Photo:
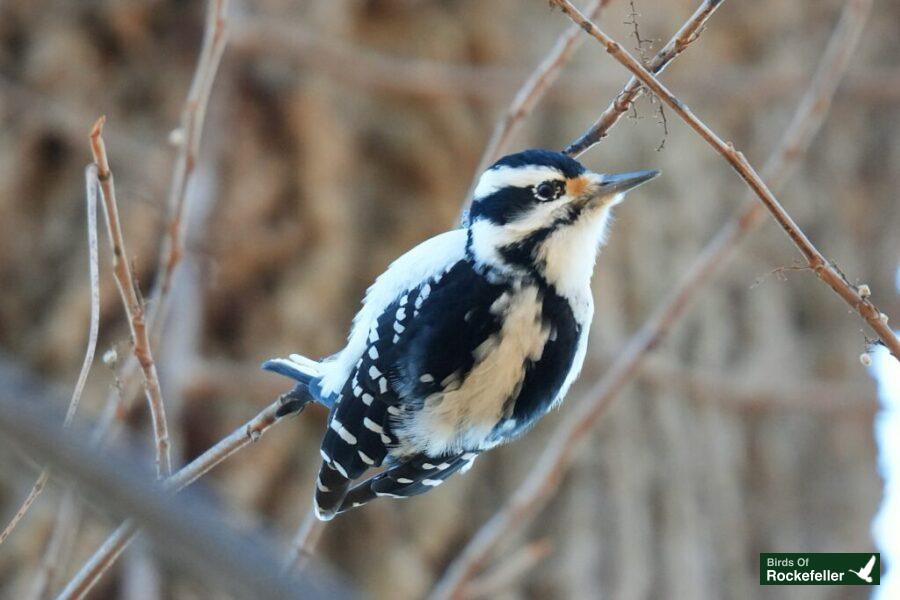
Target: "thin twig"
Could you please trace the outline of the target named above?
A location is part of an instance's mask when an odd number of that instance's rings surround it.
[[[64,427],[69,427],[74,419],[95,355],[98,338],[100,309],[99,259],[96,206],[99,194],[97,173],[95,165],[89,165],[85,170],[86,188],[86,201],[89,259],[89,282],[91,294],[90,317],[88,340],[84,357],[80,372],[68,406],[64,421]]]
[[[99,193],[96,167],[90,164],[85,171],[88,251],[89,257],[89,281],[91,296],[88,340],[82,365],[64,419],[63,427],[69,427],[74,419],[87,378],[94,360],[98,336],[100,295],[97,220],[97,200]],[[44,490],[50,474],[48,467],[44,467],[33,485],[31,490],[11,521],[0,534],[0,545],[9,536]]]
[[[203,41],[198,62],[184,107],[179,128],[179,152],[176,161],[168,199],[169,222],[159,258],[160,271],[151,294],[151,321],[157,333],[164,319],[156,317],[164,311],[162,306],[170,291],[174,272],[182,257],[184,250],[183,243],[185,207],[188,187],[191,182],[197,164],[203,126],[214,80],[226,46],[228,34],[227,0],[212,0],[209,7]]]
[[[542,539],[530,543],[525,546],[514,551],[499,565],[491,571],[470,582],[466,587],[463,595],[467,598],[494,598],[510,588],[515,582],[520,581],[524,578],[547,557],[552,553],[553,546],[549,539]]]
[[[280,420],[276,418],[276,412],[281,405],[281,400],[277,400],[191,462],[168,478],[165,482],[166,487],[175,492],[182,490],[233,454],[251,443],[256,441],[273,425]],[[67,598],[77,598],[86,593],[112,565],[137,533],[137,527],[129,520],[119,526],[83,566],[67,585],[65,589],[71,593],[60,596]]]
[[[603,139],[615,124],[628,110],[645,89],[638,77],[633,76],[591,127],[581,136],[564,150],[567,155],[578,156]],[[724,0],[705,0],[694,13],[648,64],[647,69],[654,74],[661,74],[670,63],[683,53],[691,43],[698,39],[707,21]],[[577,23],[580,29],[584,28],[583,23]]]
[[[293,539],[288,553],[283,562],[284,571],[301,570],[308,564],[323,533],[325,522],[319,520],[313,511],[309,510],[304,518]]]
[[[168,429],[158,375],[152,354],[145,316],[144,306],[140,299],[130,267],[119,218],[113,178],[102,137],[102,128],[106,117],[101,117],[95,124],[90,135],[91,147],[97,169],[97,177],[100,183],[106,222],[112,250],[113,272],[123,303],[132,339],[134,355],[141,369],[145,391],[154,432],[157,474],[159,478],[166,478],[171,471]]]
[[[581,29],[577,24],[573,24],[560,34],[554,45],[521,87],[502,117],[496,124],[475,171],[476,176],[471,185],[463,205],[463,212],[467,208],[479,175],[500,156],[511,138],[558,78],[562,70],[585,38],[580,35]],[[593,19],[597,19],[610,0],[594,0],[585,10]]]
[[[632,338],[600,381],[592,387],[557,429],[535,468],[504,505],[473,537],[445,572],[432,594],[433,598],[454,598],[465,584],[489,559],[500,540],[527,524],[548,502],[569,465],[573,450],[629,381],[637,374],[649,354],[662,340],[702,288],[723,265],[741,240],[760,223],[765,209],[750,195],[741,211],[720,230],[706,246],[673,290]],[[822,124],[840,80],[846,70],[871,8],[871,0],[849,0],[819,65],[817,72],[782,138],[766,164],[765,174],[775,187],[781,187],[808,148],[812,138]]]
[[[640,56],[642,64],[646,64],[646,53],[644,47],[645,45],[652,47],[652,40],[644,39],[641,35],[639,29],[638,17],[641,16],[635,5],[635,0],[629,0],[629,9],[628,20],[624,21],[624,24],[632,26],[632,35],[636,42],[636,50]]]
[[[64,571],[65,557],[72,551],[81,519],[81,512],[82,508],[76,497],[75,491],[69,485],[64,493],[55,517],[54,526],[40,563],[31,579],[31,588],[27,600],[42,600],[47,597],[47,590],[52,587],[58,574]]]
[[[0,545],[6,540],[25,516],[31,507],[43,491],[49,478],[49,469],[45,467],[41,471],[39,475],[28,494],[8,524],[0,534]]]
[[[887,319],[871,300],[860,295],[856,289],[824,256],[809,239],[772,193],[766,184],[740,151],[736,150],[732,143],[724,141],[692,112],[690,108],[665,87],[662,83],[619,44],[602,31],[567,0],[550,0],[588,33],[604,45],[608,53],[636,76],[644,85],[650,89],[728,162],[757,196],[807,261],[809,268],[850,306],[868,324],[894,356],[900,361],[900,340],[887,323]]]

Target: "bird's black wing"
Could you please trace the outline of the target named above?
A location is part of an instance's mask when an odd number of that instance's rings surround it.
[[[439,463],[436,459],[423,455],[415,456],[377,475],[354,487],[345,497],[338,511],[343,512],[361,506],[378,497],[386,497],[403,498],[421,494],[439,485],[456,472],[466,470],[473,464],[476,453],[466,453],[442,458]]]
[[[390,424],[405,411],[418,409],[424,398],[462,380],[474,364],[474,349],[502,327],[502,315],[491,314],[491,305],[507,288],[503,285],[491,283],[467,261],[459,261],[444,274],[430,279],[401,294],[383,310],[370,329],[366,348],[347,381],[334,408],[322,447],[324,458],[349,479],[356,478],[369,467],[380,466],[397,439]]]
[[[336,508],[336,503],[349,488],[349,483],[370,468],[381,466],[399,442],[391,423],[401,418],[404,411],[418,410],[426,397],[460,381],[474,364],[473,350],[502,326],[502,316],[491,314],[491,305],[508,288],[488,281],[468,260],[461,260],[444,272],[426,280],[398,295],[371,324],[365,349],[354,367],[333,408],[321,449],[324,463],[319,482],[318,505],[323,513]],[[337,486],[337,475],[346,480]]]

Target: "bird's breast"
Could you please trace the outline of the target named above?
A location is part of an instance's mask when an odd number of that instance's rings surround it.
[[[564,381],[576,352],[578,328],[568,304],[553,293],[536,285],[518,285],[511,286],[492,302],[488,314],[492,315],[497,326],[474,347],[472,365],[468,373],[455,373],[442,382],[442,389],[425,397],[420,409],[408,414],[396,430],[400,437],[418,450],[434,455],[460,451],[483,450],[504,441],[497,433],[502,424],[512,422],[514,429],[522,417],[536,418],[538,412],[543,414],[555,398]],[[523,414],[519,403],[523,398],[530,406],[527,415]]]

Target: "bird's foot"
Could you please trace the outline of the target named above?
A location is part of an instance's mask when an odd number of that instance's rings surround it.
[[[289,415],[296,415],[301,413],[312,400],[307,390],[298,385],[292,390],[280,396],[279,401],[280,405],[276,412],[276,418],[282,418]]]

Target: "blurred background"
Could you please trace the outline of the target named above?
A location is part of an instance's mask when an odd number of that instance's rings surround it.
[[[321,357],[339,350],[366,287],[397,255],[454,225],[490,131],[513,95],[570,21],[542,1],[415,0],[233,1],[230,39],[212,93],[196,176],[188,192],[187,253],[179,269],[157,357],[178,466],[191,459],[288,389],[286,380],[258,371],[262,359],[294,352]],[[708,287],[593,431],[553,500],[535,524],[500,548],[498,561],[537,540],[547,557],[490,594],[502,598],[861,598],[868,588],[820,587],[760,588],[758,552],[875,550],[870,525],[883,496],[873,424],[879,409],[875,381],[859,361],[868,333],[840,299],[807,272],[775,269],[798,265],[799,256],[780,228],[766,221]],[[206,3],[171,0],[1,0],[0,19],[0,352],[68,391],[82,362],[90,312],[82,168],[91,160],[86,136],[98,115],[107,114],[106,136],[129,251],[142,291],[152,286],[166,217],[166,196],[176,150],[171,143],[200,49]],[[656,105],[643,98],[605,141],[580,158],[594,171],[660,168],[664,175],[622,205],[593,279],[597,309],[586,369],[567,402],[576,404],[746,195],[744,183],[672,113],[664,127]],[[868,283],[882,309],[900,319],[895,277],[900,260],[898,2],[880,1],[876,6],[827,121],[780,199],[811,238],[856,283]],[[762,1],[725,3],[696,43],[663,78],[707,123],[760,167],[787,125],[843,7],[841,0]],[[331,522],[323,534],[319,556],[371,597],[424,597],[452,559],[528,473],[562,415],[555,412],[525,438],[481,457],[473,470],[430,494],[405,502],[379,502]],[[196,484],[240,527],[265,526],[285,545],[310,506],[326,412],[314,406],[233,457]],[[565,147],[594,120],[628,79],[625,70],[589,39],[509,147]],[[215,595],[208,586],[162,564],[139,542],[93,592],[95,598],[203,598]],[[63,488],[53,482],[0,551],[0,596],[22,598],[47,545]],[[648,57],[693,13],[698,1],[634,2]],[[111,349],[128,356],[128,331],[102,239],[100,355]],[[38,471],[23,455],[0,450],[0,514],[4,525],[29,490]],[[57,590],[115,526],[110,517],[88,506],[79,535],[49,589]],[[98,420],[119,365],[96,360],[76,423],[86,427]],[[629,48],[636,47],[629,2],[613,0],[600,19],[607,31]],[[145,405],[140,399],[135,410],[117,413],[128,427],[114,442],[151,448]]]

